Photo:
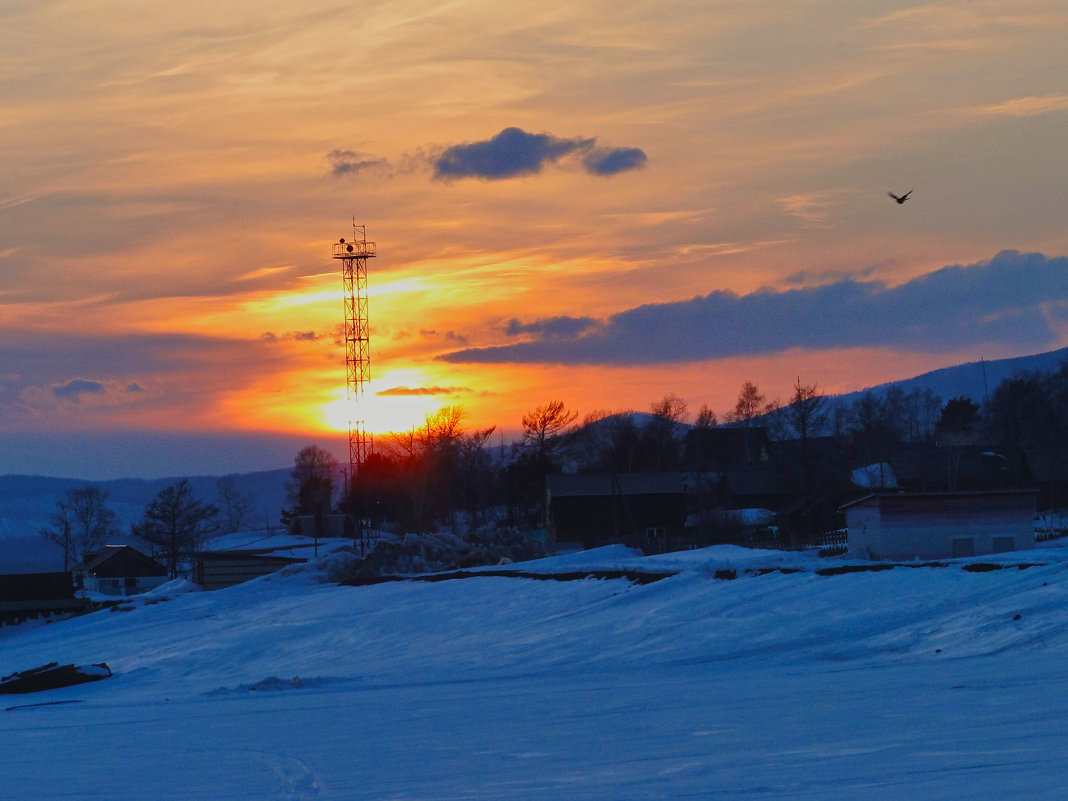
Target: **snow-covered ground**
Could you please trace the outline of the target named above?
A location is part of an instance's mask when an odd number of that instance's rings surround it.
[[[0,697],[0,734],[4,762],[0,799],[208,799],[727,799],[1050,799],[1064,797],[1068,774],[1068,549],[1055,547],[1000,558],[1003,569],[972,573],[958,563],[826,576],[814,572],[832,563],[816,557],[722,547],[652,559],[616,547],[513,566],[540,572],[631,569],[679,572],[652,584],[594,578],[568,582],[499,577],[347,587],[324,583],[325,566],[301,566],[227,591],[189,592],[180,584],[117,609],[61,622],[0,629],[0,673],[51,662],[108,663],[115,675],[104,681],[31,695]],[[716,579],[725,569],[739,572],[736,580]]]
[[[206,549],[212,551],[250,550],[264,555],[287,556],[305,559],[313,559],[316,555],[323,556],[333,551],[354,545],[352,538],[322,538],[318,539],[290,534],[283,530],[264,530],[260,531],[248,531],[214,537],[207,542]]]

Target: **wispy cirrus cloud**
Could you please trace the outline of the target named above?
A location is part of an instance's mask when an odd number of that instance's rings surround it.
[[[723,358],[779,353],[794,348],[817,350],[870,346],[935,351],[989,343],[1035,348],[1054,345],[1068,322],[1068,258],[1005,251],[988,261],[966,266],[952,265],[892,287],[878,281],[841,280],[818,286],[785,290],[763,290],[744,295],[722,290],[684,301],[642,305],[577,328],[564,337],[551,325],[517,323],[508,329],[537,335],[529,341],[455,351],[437,357],[451,363],[533,363],[635,365],[693,362]]]
[[[509,127],[487,140],[449,146],[433,160],[434,176],[440,179],[478,178],[485,180],[500,180],[539,173],[545,166],[572,155],[579,155],[584,169],[591,174],[605,176],[642,167],[647,161],[647,155],[639,148],[610,148],[597,146],[596,138],[560,138],[547,133],[529,133],[517,127]]]
[[[1059,93],[1040,96],[1030,96],[1015,98],[1000,103],[978,106],[972,108],[973,113],[985,115],[1027,117],[1068,109],[1068,94]]]
[[[270,331],[265,332],[260,335],[261,340],[269,344],[275,344],[282,341],[313,342],[324,338],[324,335],[308,330],[310,331],[294,331],[281,334],[276,334]]]

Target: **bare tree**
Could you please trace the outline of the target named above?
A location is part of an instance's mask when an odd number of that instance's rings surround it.
[[[454,486],[458,486],[464,508],[472,525],[476,525],[482,522],[482,516],[489,504],[489,499],[494,487],[494,477],[492,468],[490,450],[485,447],[497,427],[492,426],[463,435],[459,440],[457,462],[460,469],[452,472],[451,478]]]
[[[463,405],[449,405],[427,414],[422,427],[392,441],[407,451],[404,457],[407,475],[407,491],[411,506],[411,521],[418,531],[425,531],[437,515],[447,514],[452,506],[450,472],[455,468],[463,435],[463,422],[468,415]]]
[[[787,409],[789,420],[794,430],[803,443],[803,451],[807,446],[809,437],[817,433],[822,426],[827,414],[825,397],[817,388],[816,384],[802,384],[799,376],[794,386],[794,391]]]
[[[292,514],[303,515],[315,515],[324,503],[329,506],[339,468],[336,459],[326,450],[316,445],[310,445],[301,449],[295,458],[289,481],[286,484],[286,499]]]
[[[442,407],[435,412],[426,416],[424,427],[419,433],[424,450],[433,451],[446,447],[456,441],[463,432],[463,422],[467,416],[467,410],[461,405],[451,405]]]
[[[761,393],[756,385],[749,381],[745,381],[739,393],[735,407],[728,414],[728,419],[731,423],[738,424],[748,428],[755,419],[765,411],[766,397]]]
[[[568,412],[563,401],[555,400],[539,406],[524,415],[522,419],[523,431],[522,443],[525,451],[530,454],[535,463],[543,469],[548,470],[560,446],[574,430],[572,425],[578,413]]]
[[[807,489],[811,476],[810,467],[809,438],[821,428],[827,415],[826,400],[823,394],[818,391],[816,384],[802,384],[799,376],[795,382],[793,395],[786,411],[790,422],[801,441],[801,463],[804,482]]]
[[[115,512],[107,506],[108,492],[95,485],[87,485],[81,488],[67,491],[64,497],[58,501],[49,526],[42,529],[40,533],[46,539],[59,545],[64,550],[64,572],[68,570],[98,548],[117,533]]]
[[[718,417],[708,404],[703,404],[698,413],[694,424],[696,428],[704,429],[713,428],[718,425]]]
[[[388,432],[386,443],[387,449],[394,458],[408,459],[414,457],[417,451],[417,445],[419,440],[417,428],[414,426],[406,431],[394,432]]]
[[[740,391],[735,407],[728,414],[728,422],[745,428],[746,434],[744,439],[747,461],[752,461],[750,438],[749,432],[755,419],[777,409],[778,403],[768,403],[765,397],[754,383],[745,380]]]
[[[217,507],[199,502],[194,496],[188,480],[184,478],[160,491],[147,507],[141,522],[132,526],[132,532],[135,537],[154,546],[156,551],[166,558],[170,577],[177,578],[180,562],[186,558],[194,558],[199,553],[206,538],[217,530],[216,517],[218,513]]]
[[[912,408],[911,439],[917,442],[928,442],[932,438],[940,416],[942,405],[941,397],[928,388],[921,390],[915,389],[910,392],[908,397]]]
[[[651,412],[655,417],[675,423],[679,423],[684,421],[687,413],[687,404],[685,400],[679,396],[673,393],[669,393],[659,401],[653,403],[651,407]]]
[[[679,450],[680,442],[678,430],[685,419],[687,411],[687,403],[679,395],[669,394],[651,405],[652,417],[645,426],[642,438],[648,466],[656,470],[663,470],[675,467],[679,459]]]
[[[220,478],[216,485],[218,495],[222,529],[227,533],[235,533],[246,525],[248,517],[252,504],[252,495],[241,490],[236,475],[228,475]]]

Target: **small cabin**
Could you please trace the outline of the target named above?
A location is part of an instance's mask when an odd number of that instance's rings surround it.
[[[107,545],[97,551],[86,554],[82,562],[74,567],[73,573],[76,586],[81,589],[106,595],[126,596],[139,594],[155,588],[168,581],[168,571],[166,567],[130,545]]]
[[[196,562],[194,581],[206,590],[222,589],[274,573],[290,565],[304,563],[307,559],[268,554],[255,550],[232,550],[230,551],[207,551],[199,555]]]
[[[1030,489],[1007,490],[871,494],[843,505],[848,533],[847,555],[854,558],[897,561],[938,559],[984,555],[1033,549],[1035,545],[1034,522],[1037,491]]]
[[[550,544],[579,544],[588,548],[620,543],[657,552],[685,547],[686,498],[681,474],[675,473],[661,474],[640,474],[552,475],[547,477],[547,528]]]

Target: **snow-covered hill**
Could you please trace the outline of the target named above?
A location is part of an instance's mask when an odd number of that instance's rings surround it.
[[[1021,373],[1036,372],[1055,372],[1068,357],[1068,348],[1027,356],[971,362],[931,371],[912,378],[880,385],[856,392],[841,395],[836,398],[842,405],[849,406],[868,390],[879,396],[894,386],[905,392],[930,390],[940,397],[944,403],[955,397],[965,396],[980,404],[1003,382]]]
[[[999,557],[1001,569],[965,570],[965,563],[824,575],[834,562],[811,556],[723,547],[653,558],[617,547],[513,566],[535,574],[627,569],[675,574],[650,584],[593,578],[567,581],[496,577],[352,587],[326,581],[339,556],[216,593],[165,594],[69,621],[0,629],[0,673],[50,662],[108,662],[115,676],[103,682],[0,700],[0,732],[6,761],[0,798],[151,799],[651,799],[655,798],[842,799],[1043,799],[1061,797],[1068,772],[1068,549],[1056,547]]]

